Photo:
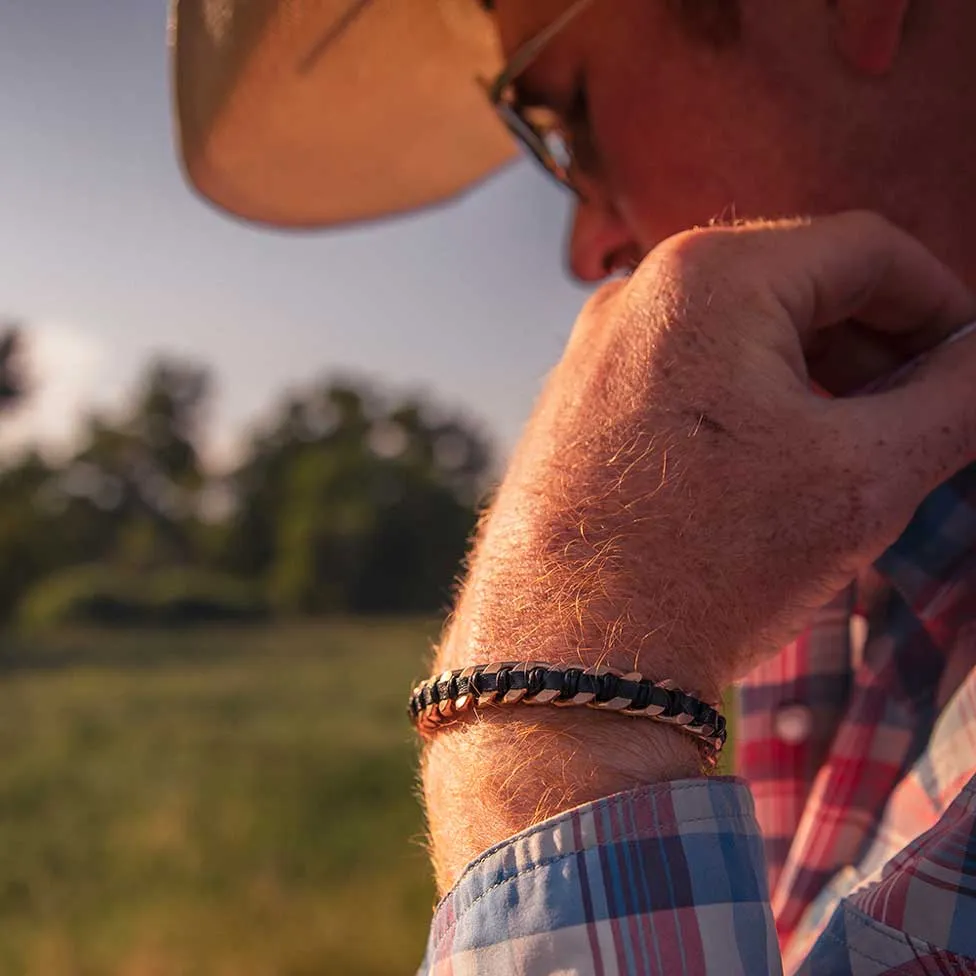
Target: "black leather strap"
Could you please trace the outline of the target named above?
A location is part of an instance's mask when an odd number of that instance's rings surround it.
[[[430,677],[413,688],[408,707],[409,716],[423,734],[429,734],[466,711],[482,706],[524,704],[549,704],[559,707],[583,706],[612,712],[631,717],[642,717],[674,725],[699,740],[708,759],[713,763],[724,746],[727,737],[726,720],[715,707],[687,694],[670,681],[653,681],[636,672],[626,673],[606,667],[582,668],[561,668],[538,662],[505,662],[468,667]]]

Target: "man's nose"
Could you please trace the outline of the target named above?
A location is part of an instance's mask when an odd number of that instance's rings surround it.
[[[568,260],[571,273],[580,281],[595,283],[619,270],[630,270],[640,261],[641,251],[629,228],[614,206],[602,195],[587,188],[586,198],[577,201],[570,235]]]

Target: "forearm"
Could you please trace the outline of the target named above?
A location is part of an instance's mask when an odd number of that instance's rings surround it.
[[[590,532],[581,531],[577,506],[566,507],[566,495],[550,478],[544,495],[518,487],[517,463],[483,529],[458,608],[436,656],[435,671],[500,660],[538,660],[566,666],[605,664],[627,671],[639,669],[652,678],[672,678],[687,690],[713,697],[719,691],[704,659],[677,652],[686,642],[679,626],[660,627],[651,610],[646,584],[651,566],[637,573],[621,536],[627,521],[596,505],[584,506]],[[446,892],[466,864],[486,848],[535,823],[580,804],[647,783],[702,775],[702,758],[697,743],[681,731],[646,719],[622,717],[584,709],[520,708],[488,709],[438,732],[424,750],[423,781],[438,887]],[[608,538],[619,539],[614,552],[607,544]]]
[[[973,296],[912,240],[870,215],[851,214],[807,226],[792,224],[681,234],[657,248],[628,281],[601,290],[586,306],[532,419],[479,540],[455,617],[434,664],[439,671],[492,661],[538,661],[561,665],[607,665],[675,683],[707,700],[795,635],[808,618],[899,536],[922,496],[972,455],[973,435],[960,419],[971,398],[971,368],[957,346],[948,356],[936,354],[911,382],[882,396],[828,401],[810,392],[804,349],[820,331],[851,319],[903,332],[909,322],[927,323],[916,341],[973,318]],[[424,783],[439,884],[447,888],[467,861],[488,845],[567,807],[642,783],[682,778],[700,772],[697,744],[680,731],[645,719],[542,709],[488,709],[436,734],[425,755]]]

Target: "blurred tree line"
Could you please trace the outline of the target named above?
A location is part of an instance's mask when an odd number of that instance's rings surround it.
[[[55,463],[36,449],[0,462],[0,621],[39,625],[71,623],[160,623],[253,618],[271,614],[409,613],[437,611],[446,606],[492,463],[487,441],[472,425],[420,398],[393,399],[362,383],[330,379],[293,392],[256,427],[237,467],[227,473],[210,470],[202,452],[213,380],[206,368],[162,357],[148,366],[123,412],[88,416],[75,451]],[[0,412],[13,411],[30,392],[23,381],[18,332],[9,329],[0,339]]]

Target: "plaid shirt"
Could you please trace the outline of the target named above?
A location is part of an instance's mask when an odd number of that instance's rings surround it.
[[[736,766],[742,779],[720,777],[659,784],[604,799],[550,819],[482,854],[437,908],[422,972],[437,976],[480,974],[737,974],[794,973],[806,976],[976,974],[976,646],[976,464],[955,476],[927,499],[900,540],[876,563],[875,572],[822,610],[802,636],[755,672],[741,687]]]

